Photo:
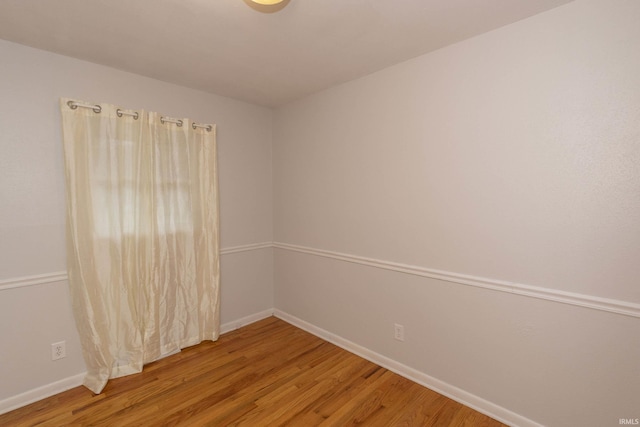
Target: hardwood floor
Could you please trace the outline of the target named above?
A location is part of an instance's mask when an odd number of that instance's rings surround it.
[[[0,426],[168,426],[177,425],[200,426],[344,426],[358,424],[369,426],[499,426],[503,424],[320,339],[273,316],[222,336],[216,343],[206,342],[146,366],[143,373],[110,381],[101,395],[95,395],[83,387],[78,387],[0,416]]]

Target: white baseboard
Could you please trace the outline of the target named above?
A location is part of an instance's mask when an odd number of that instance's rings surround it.
[[[12,397],[0,401],[0,415],[19,408],[54,395],[82,385],[86,373],[82,373],[36,388]]]
[[[368,349],[343,338],[280,310],[274,309],[274,316],[338,346],[346,350],[426,387],[447,397],[510,426],[527,427],[542,427],[541,425],[527,418],[463,390],[398,362]]]
[[[291,324],[400,375],[478,411],[508,425],[523,427],[542,427],[531,420],[465,391],[370,350],[282,311],[275,309],[269,309],[221,325],[221,334],[227,333],[246,325],[253,323],[273,315]],[[86,373],[81,373],[0,401],[0,415],[73,388],[82,385]]]
[[[86,372],[85,372],[39,387],[9,398],[0,401],[0,415],[27,405],[52,396],[78,386],[82,385]],[[261,312],[238,319],[221,325],[221,334],[227,333],[246,325],[250,324],[268,317],[272,316],[274,311],[272,308]]]
[[[241,327],[253,323],[271,316],[274,314],[274,309],[269,309],[261,312],[250,315],[221,325],[220,329],[222,334],[224,334],[240,328]]]

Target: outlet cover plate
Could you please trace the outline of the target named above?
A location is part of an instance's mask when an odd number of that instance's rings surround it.
[[[66,357],[66,342],[64,341],[63,341],[51,344],[52,360],[58,360],[63,358]]]
[[[394,339],[395,339],[399,341],[404,341],[404,326],[399,324],[394,324]]]

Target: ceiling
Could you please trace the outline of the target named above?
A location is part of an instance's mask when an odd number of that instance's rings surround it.
[[[0,0],[0,38],[162,80],[266,106],[275,107],[315,92],[508,24],[566,3],[572,0],[293,0],[280,12],[268,14],[257,12],[240,0]]]

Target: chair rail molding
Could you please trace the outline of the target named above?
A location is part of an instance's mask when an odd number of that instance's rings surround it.
[[[27,276],[2,280],[0,280],[0,291],[31,286],[46,284],[51,284],[68,280],[67,271],[62,271],[60,272],[55,272],[51,273]]]
[[[26,287],[37,285],[51,284],[68,280],[68,276],[66,271],[59,271],[50,273],[27,276],[6,279],[0,280],[0,291]],[[255,243],[224,248],[220,249],[220,255],[226,255],[268,248],[272,248],[273,246],[272,242],[263,242],[259,243]]]
[[[238,253],[243,252],[263,249],[268,248],[273,248],[273,242],[260,242],[262,243],[257,243],[235,246],[221,249],[219,254],[224,255]]]
[[[279,242],[274,242],[273,247],[279,249],[312,255],[327,258],[418,276],[469,286],[556,302],[633,317],[640,318],[640,304],[630,302],[547,288],[522,284],[438,270],[413,265],[405,264],[319,249]]]
[[[640,318],[640,304],[628,301],[606,298],[583,294],[480,277],[433,269],[412,265],[383,260],[280,242],[261,242],[257,243],[229,247],[220,249],[220,255],[228,255],[257,250],[272,248],[300,253],[342,261],[387,270],[469,286],[561,303],[633,317]],[[0,280],[0,291],[37,285],[50,284],[68,280],[68,274],[64,271]]]

